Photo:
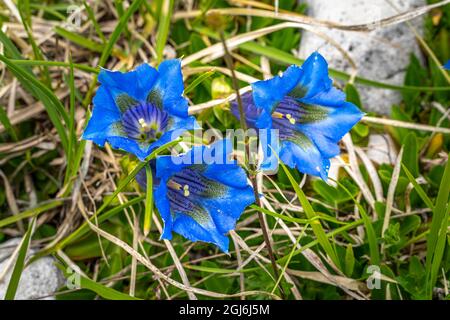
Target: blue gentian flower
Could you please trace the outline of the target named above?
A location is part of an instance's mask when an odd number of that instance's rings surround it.
[[[196,146],[186,153],[177,157],[175,162],[173,156],[159,156],[156,160],[156,179],[154,179],[154,194],[155,204],[164,222],[164,228],[161,238],[171,240],[173,231],[192,241],[201,241],[216,244],[223,252],[228,252],[229,240],[226,234],[235,227],[236,223],[244,209],[255,201],[253,189],[248,182],[245,172],[235,161],[230,159],[231,145],[230,140],[220,140],[209,146]],[[194,160],[206,153],[213,153],[214,161]],[[138,181],[143,187],[145,179],[144,169],[138,176]]]
[[[327,179],[331,158],[339,154],[338,141],[362,118],[363,114],[354,104],[345,101],[345,94],[332,86],[332,81],[329,77],[327,61],[317,52],[309,57],[301,67],[292,65],[280,76],[276,76],[269,80],[252,83],[253,92],[244,95],[242,99],[248,125],[253,128],[266,129],[279,129],[278,133],[280,142],[274,151],[287,166],[295,168],[304,173]],[[238,117],[237,105],[235,101],[232,105],[232,112]],[[268,163],[264,161],[262,165],[263,169],[273,170]],[[268,158],[267,151],[264,156]]]
[[[188,115],[188,102],[183,96],[184,87],[179,59],[163,61],[157,70],[147,64],[142,64],[133,71],[124,73],[102,69],[99,74],[98,79],[101,84],[93,100],[94,106],[92,116],[81,138],[91,140],[102,147],[107,141],[113,148],[125,150],[137,156],[140,160],[144,160],[154,149],[174,139],[176,135],[181,135],[182,131],[198,128],[195,118]]]
[[[444,64],[443,68],[447,70],[450,70],[450,60],[448,60],[447,63]]]

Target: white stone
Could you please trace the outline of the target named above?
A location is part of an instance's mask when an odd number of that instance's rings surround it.
[[[420,60],[421,56],[418,45],[413,33],[406,24],[402,23],[397,25],[369,32],[353,32],[328,29],[318,29],[339,43],[342,48],[348,52],[358,67],[358,75],[365,78],[393,84],[402,85],[404,80],[405,71],[410,61],[410,54],[414,53]],[[341,0],[337,1],[323,0],[306,0],[309,15],[318,19],[336,22],[347,25],[354,24],[362,24],[380,20],[425,4],[425,0]],[[347,59],[331,44],[317,35],[310,32],[304,32],[301,42],[299,56],[305,58],[315,51],[319,51],[328,61],[330,67],[350,73],[352,69]],[[358,85],[359,90],[364,107],[368,110],[389,116],[392,105],[401,102],[401,95],[398,91],[380,89],[366,86]],[[413,19],[413,25],[421,34],[423,27],[423,18]],[[399,12],[391,6],[389,2],[395,5]]]
[[[51,257],[44,257],[35,261],[26,267],[22,273],[15,298],[17,300],[26,300],[47,297],[43,299],[53,299],[52,295],[63,285],[64,279],[60,270],[55,265],[55,259]],[[9,263],[10,258],[17,246],[20,245],[21,238],[14,238],[0,245],[0,275],[2,274]],[[12,264],[8,269],[4,278],[0,280],[0,299],[4,299],[5,294],[8,286],[14,264]],[[33,255],[34,250],[30,249],[27,256]]]

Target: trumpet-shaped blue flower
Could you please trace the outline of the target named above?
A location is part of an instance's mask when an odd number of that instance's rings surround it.
[[[362,118],[363,114],[355,105],[345,101],[345,94],[332,86],[332,81],[329,77],[327,61],[317,52],[309,57],[301,67],[292,65],[280,76],[276,76],[269,80],[252,83],[253,94],[245,94],[242,99],[248,125],[255,128],[264,129],[278,129],[280,143],[273,150],[285,164],[302,172],[320,177],[326,181],[330,164],[329,159],[339,154],[338,141]],[[233,103],[232,112],[238,117],[237,104]],[[275,169],[268,166],[268,162],[263,162],[262,169]],[[265,158],[269,158],[266,151]]]
[[[101,84],[93,100],[94,106],[92,116],[81,138],[91,140],[101,146],[108,142],[113,148],[125,150],[137,156],[140,160],[144,160],[154,149],[170,141],[185,130],[196,129],[198,125],[194,117],[188,115],[188,102],[183,96],[184,87],[181,71],[180,61],[176,59],[162,62],[157,70],[147,64],[142,64],[133,71],[124,73],[102,69],[99,74],[98,79]]]
[[[159,156],[156,160],[156,179],[154,179],[154,192],[155,204],[164,222],[164,228],[161,238],[171,240],[173,231],[192,241],[201,241],[216,244],[223,252],[228,252],[229,240],[226,234],[235,227],[236,222],[246,207],[255,201],[253,189],[249,184],[244,170],[233,160],[229,158],[231,149],[229,140],[220,140],[208,147],[204,146],[195,147],[175,160],[172,156]],[[213,152],[214,161],[196,161],[196,156]],[[145,171],[141,171],[137,178],[141,185],[145,187]]]

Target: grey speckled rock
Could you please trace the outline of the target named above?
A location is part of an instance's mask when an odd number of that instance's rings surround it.
[[[396,84],[403,84],[405,72],[410,60],[410,54],[415,53],[420,59],[420,52],[414,35],[405,23],[367,33],[351,32],[324,29],[320,29],[340,44],[352,57],[358,67],[358,75],[369,79]],[[319,19],[348,24],[358,24],[371,22],[394,15],[398,13],[386,0],[341,0],[337,1],[323,0],[305,0],[309,8],[309,15]],[[328,60],[330,67],[348,72],[352,70],[349,63],[336,48],[318,36],[310,32],[305,32],[300,47],[300,57],[305,58],[317,49]],[[401,101],[401,96],[399,92],[364,86],[358,86],[364,106],[368,110],[383,114],[390,114],[391,106]],[[425,5],[425,0],[390,0],[402,13],[412,8]],[[421,33],[423,21],[420,17],[413,20],[413,24]]]
[[[18,289],[15,298],[19,300],[34,299],[50,296],[48,299],[52,299],[51,296],[59,287],[63,285],[64,279],[60,271],[54,264],[55,260],[51,257],[44,257],[37,260],[25,268],[20,280]],[[8,241],[0,245],[0,273],[1,275],[8,264],[9,258],[15,249],[20,243],[19,237]],[[0,281],[0,299],[3,299],[7,288],[13,267],[11,267],[2,281]],[[29,254],[33,254],[33,250],[29,250]]]

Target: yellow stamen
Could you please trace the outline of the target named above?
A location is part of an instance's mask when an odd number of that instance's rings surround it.
[[[184,185],[183,189],[184,191],[184,196],[187,197],[190,195],[189,188],[189,186],[188,185]]]

